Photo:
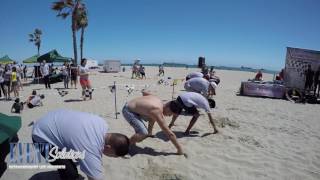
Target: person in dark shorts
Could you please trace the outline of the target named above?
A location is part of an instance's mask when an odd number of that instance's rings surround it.
[[[74,83],[74,88],[77,89],[77,82],[78,70],[77,66],[76,66],[73,64],[72,63],[70,68],[71,80],[71,87],[72,89]]]
[[[5,99],[6,95],[6,93],[4,85],[4,80],[3,76],[5,71],[4,72],[4,68],[2,68],[2,64],[0,64],[0,97],[2,100],[2,92]]]
[[[200,108],[205,110],[209,118],[209,120],[214,129],[213,134],[214,134],[218,133],[218,129],[216,128],[215,124],[211,115],[210,108],[214,108],[215,106],[215,101],[212,99],[206,99],[205,97],[198,93],[192,92],[185,92],[187,93],[180,94],[175,101],[176,101],[179,107],[185,111],[179,114],[191,115],[193,116],[185,132],[186,135],[190,134],[190,129],[193,127],[200,115],[198,109],[196,108]],[[178,113],[177,115],[173,114],[172,120],[169,125],[169,129],[170,128],[175,125],[174,124],[179,115]]]
[[[309,93],[312,87],[313,83],[313,81],[314,71],[312,71],[311,66],[309,63],[308,68],[305,72],[305,89],[306,93]]]
[[[140,64],[139,71],[139,72],[141,76],[140,78],[143,79],[143,78],[146,79],[145,72],[145,67],[144,67],[141,65]]]
[[[319,66],[317,71],[315,72],[314,79],[314,95],[318,97],[319,97],[320,87],[320,78],[319,80],[320,76],[320,66]],[[316,94],[317,91],[317,96]]]
[[[6,65],[4,71],[3,77],[4,81],[3,83],[5,88],[5,99],[7,100],[11,100],[10,93],[11,95],[11,84],[12,72],[9,66],[10,65]]]

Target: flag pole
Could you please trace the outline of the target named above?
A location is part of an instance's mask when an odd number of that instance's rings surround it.
[[[116,81],[114,81],[114,87],[113,85],[114,89],[114,93],[115,107],[115,115],[117,120],[118,111],[117,113],[117,101],[116,92],[117,92],[116,88],[117,90],[116,85]]]

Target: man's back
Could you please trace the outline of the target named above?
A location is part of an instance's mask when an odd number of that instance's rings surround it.
[[[75,151],[85,151],[85,156],[84,160],[79,160],[80,168],[83,172],[89,176],[102,178],[103,172],[102,160],[101,160],[105,142],[105,136],[107,132],[108,128],[106,123],[103,119],[98,116],[91,114],[87,113],[60,109],[62,110],[58,110],[50,112],[45,116],[39,119],[34,125],[32,135],[34,141],[42,143],[49,143],[54,145],[61,149],[65,148],[69,151],[71,149]]]
[[[187,91],[194,91],[200,93],[204,95],[207,95],[209,87],[209,83],[210,84],[208,80],[204,79],[205,78],[195,77],[197,78],[193,78],[189,80],[185,83],[185,86],[184,86]]]
[[[107,132],[107,126],[103,119],[99,117],[92,114],[74,111],[66,110],[58,110],[47,113],[47,115],[39,119],[34,125],[32,133],[34,137],[57,146],[61,149],[65,147],[68,149],[81,150],[87,145],[93,145],[104,144],[104,136]]]
[[[207,111],[205,112],[210,112],[210,107],[207,99],[202,96],[201,94],[193,92],[186,92],[184,93],[179,95],[179,96],[185,105],[189,107],[195,106],[197,108],[201,108],[205,110]]]
[[[153,95],[146,95],[148,96],[144,96],[133,99],[128,103],[129,109],[134,112],[143,116],[149,116],[155,111],[159,111],[162,113],[163,104],[161,100],[157,97]]]

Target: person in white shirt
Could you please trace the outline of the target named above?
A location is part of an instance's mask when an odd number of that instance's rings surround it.
[[[85,101],[87,97],[91,97],[89,98],[92,99],[92,94],[93,88],[92,90],[91,84],[89,78],[89,69],[86,67],[87,59],[83,58],[81,61],[81,64],[79,68],[80,84],[82,88],[82,96]]]
[[[28,98],[25,103],[27,104],[27,105],[30,109],[35,107],[38,106],[43,106],[42,100],[46,97],[43,95],[37,95],[36,91],[34,90],[32,93],[32,95],[28,97]]]
[[[50,76],[50,73],[48,63],[47,65],[45,60],[44,59],[41,67],[41,69],[40,67],[41,72],[44,82],[46,89],[48,88],[51,89],[50,82],[50,78],[49,80]]]
[[[215,107],[215,101],[211,99],[207,99],[200,94],[195,92],[186,92],[184,93],[179,95],[176,100],[175,100],[179,107],[184,110],[184,114],[187,115],[192,115],[192,118],[185,132],[186,136],[190,133],[190,129],[193,127],[200,115],[198,110],[196,109],[199,108],[204,109],[206,112],[209,118],[209,120],[213,128],[214,129],[213,134],[218,133],[218,129],[216,127],[211,114],[210,109]],[[170,128],[175,125],[174,124],[179,115],[180,114],[174,114],[172,118],[172,120],[169,125],[169,129]]]
[[[211,82],[201,77],[194,77],[185,82],[184,88],[189,92],[196,92],[201,94],[206,97],[209,97],[213,95],[216,95],[215,88],[216,90],[217,84],[213,81],[211,81]]]

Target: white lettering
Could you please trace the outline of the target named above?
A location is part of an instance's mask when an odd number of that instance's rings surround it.
[[[75,151],[71,149],[70,151],[67,151],[66,148],[63,148],[59,153],[57,145],[49,151],[49,156],[53,159],[48,159],[48,162],[52,162],[56,160],[57,159],[70,159],[74,160],[79,159],[84,159],[85,157],[85,150],[81,152],[82,151]]]

